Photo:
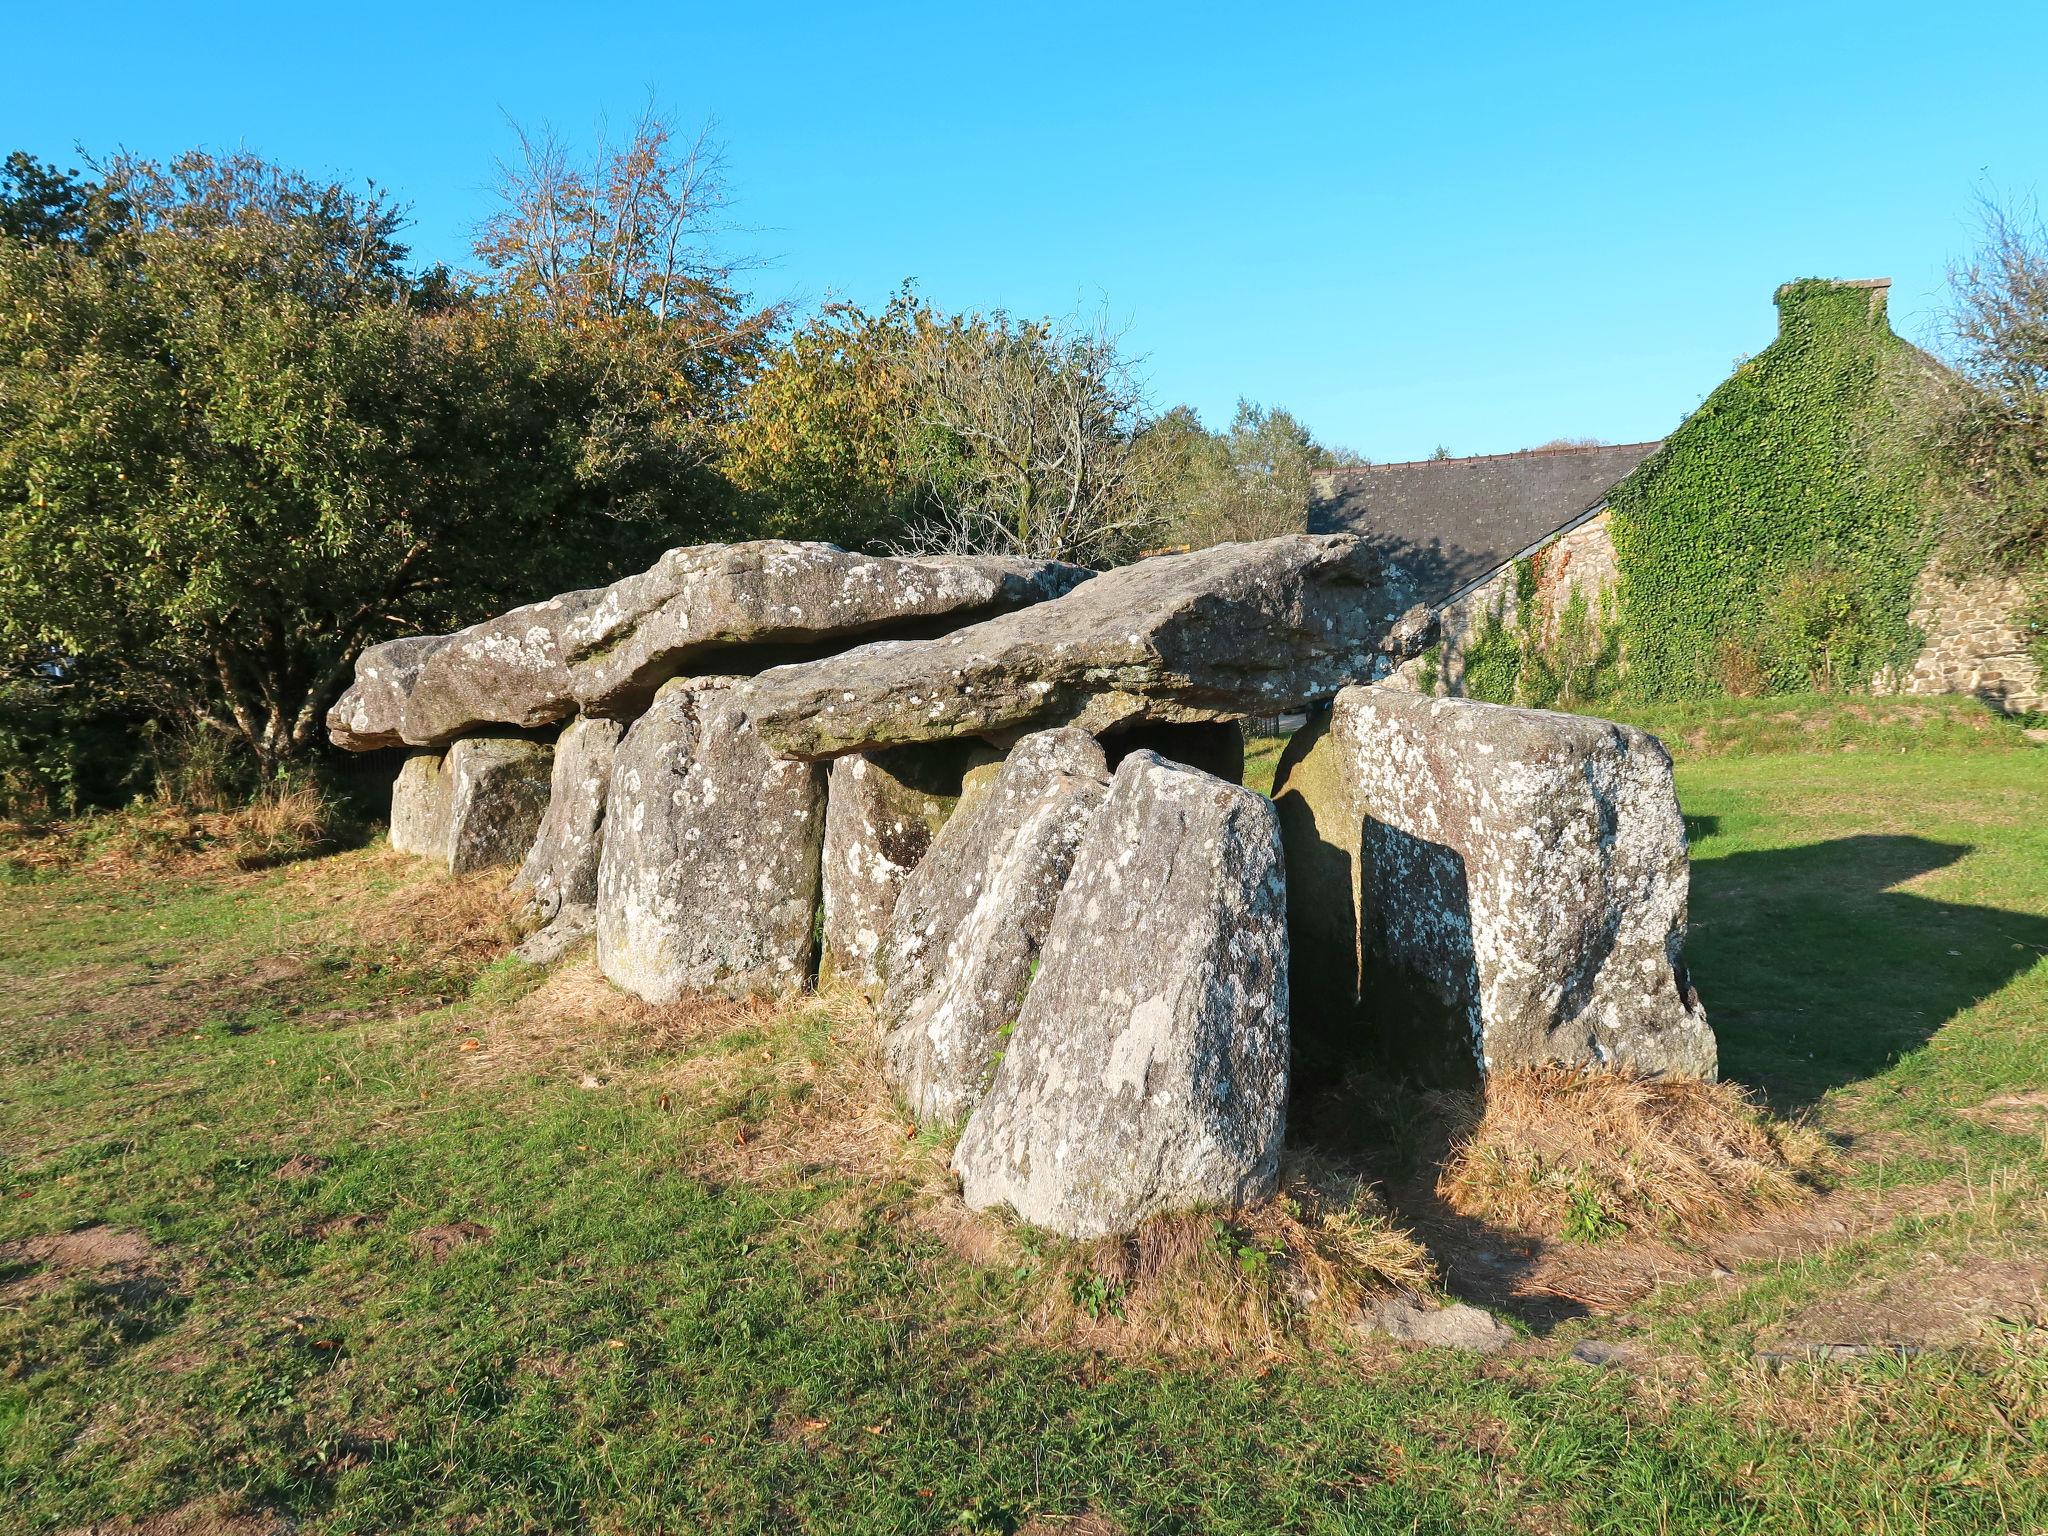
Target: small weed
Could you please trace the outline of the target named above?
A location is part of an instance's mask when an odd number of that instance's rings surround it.
[[[1069,1300],[1074,1307],[1093,1321],[1099,1321],[1110,1316],[1123,1317],[1126,1286],[1121,1282],[1096,1272],[1072,1275],[1069,1282]]]
[[[1608,1212],[1601,1199],[1599,1189],[1592,1183],[1582,1177],[1570,1183],[1567,1194],[1567,1206],[1563,1226],[1563,1236],[1570,1241],[1589,1244],[1596,1244],[1620,1236],[1627,1230],[1625,1224]]]

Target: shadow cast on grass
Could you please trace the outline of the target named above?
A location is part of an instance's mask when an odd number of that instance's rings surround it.
[[[1870,1078],[1925,1042],[1943,1025],[2048,958],[2048,917],[1936,899],[1902,887],[1967,855],[1969,846],[1906,835],[1859,835],[1814,844],[1704,858],[1695,863],[1687,963],[1719,1040],[1722,1076],[1760,1088],[1780,1114],[1811,1106],[1830,1090]]]
[[[2048,959],[2048,917],[1937,899],[1902,887],[1962,860],[1970,846],[1905,835],[1859,835],[1809,845],[1705,857],[1694,865],[1687,965],[1719,1038],[1721,1077],[1761,1091],[1772,1110],[1782,1115],[1810,1107],[1830,1090],[1871,1078],[1930,1039],[1943,1025]],[[1438,1256],[1451,1292],[1515,1316],[1540,1334],[1589,1310],[1575,1297],[1531,1291],[1528,1284],[1557,1240],[1499,1228],[1453,1210],[1436,1189],[1438,1177],[1458,1148],[1459,1132],[1432,1112],[1431,1095],[1409,1083],[1362,1073],[1290,1110],[1294,1137],[1302,1144],[1362,1156],[1384,1180],[1384,1191],[1397,1216]],[[1688,828],[1696,839],[1716,830],[1707,825]]]

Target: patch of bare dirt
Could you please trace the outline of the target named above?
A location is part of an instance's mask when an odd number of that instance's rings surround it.
[[[328,1166],[328,1159],[302,1154],[293,1154],[273,1173],[276,1180],[287,1182],[303,1182],[314,1178]]]
[[[1794,1312],[1758,1342],[1764,1350],[1797,1351],[1829,1346],[1896,1346],[1926,1348],[1974,1342],[1996,1323],[2048,1326],[2048,1269],[2037,1256],[1991,1260],[1972,1257],[1960,1263],[1928,1251],[1903,1272],[1881,1280],[1859,1282]]]
[[[1016,1536],[1125,1536],[1125,1528],[1103,1515],[1091,1512],[1075,1515],[1042,1515],[1034,1517],[1018,1527]]]
[[[2048,1090],[2038,1090],[1995,1097],[1962,1112],[1966,1117],[1985,1125],[2017,1135],[2048,1137]]]
[[[0,1287],[0,1294],[29,1295],[50,1291],[70,1279],[82,1277],[112,1283],[145,1279],[158,1267],[161,1252],[142,1234],[131,1229],[95,1224],[69,1232],[36,1237],[0,1244],[0,1263],[30,1266],[30,1273]]]
[[[25,1019],[30,1023],[69,1017],[67,1038],[74,1046],[119,1039],[144,1043],[184,1033],[211,1020],[242,1015],[262,1003],[286,1001],[313,975],[306,958],[286,952],[245,957],[242,969],[220,971],[208,956],[199,956],[152,972],[143,960],[106,965],[41,978],[41,995]]]
[[[382,1217],[359,1212],[352,1212],[320,1220],[308,1229],[313,1236],[320,1239],[332,1237],[354,1235],[382,1224]]]
[[[442,1263],[459,1248],[486,1241],[492,1236],[492,1229],[477,1223],[465,1220],[422,1228],[412,1234],[409,1240],[413,1249],[434,1263]]]
[[[298,1528],[293,1522],[278,1515],[250,1511],[223,1497],[198,1501],[161,1514],[136,1519],[124,1516],[95,1521],[66,1531],[62,1536],[288,1536]]]

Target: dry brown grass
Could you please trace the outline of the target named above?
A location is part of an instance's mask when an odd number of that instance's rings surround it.
[[[1051,1240],[965,1209],[951,1189],[919,1211],[920,1223],[957,1255],[985,1268],[1033,1267],[1025,1301],[1025,1326],[1038,1337],[1122,1356],[1216,1356],[1241,1359],[1292,1355],[1334,1339],[1355,1337],[1364,1305],[1393,1293],[1431,1290],[1438,1278],[1426,1249],[1394,1221],[1371,1186],[1358,1172],[1305,1151],[1288,1155],[1277,1195],[1236,1211],[1174,1214],[1151,1218],[1130,1235],[1074,1244]]]
[[[310,919],[310,936],[320,944],[374,961],[423,965],[471,973],[504,956],[529,925],[506,888],[507,871],[499,869],[452,877],[435,861],[394,851],[382,845],[286,867],[280,876],[290,893],[289,905]]]
[[[193,808],[162,799],[138,800],[123,808],[65,820],[0,822],[0,855],[19,867],[40,872],[72,871],[127,875],[138,871],[182,875],[265,869],[320,853],[334,846],[341,821],[333,803],[309,782],[269,785],[246,803],[226,808]]]
[[[1496,1073],[1481,1093],[1431,1095],[1432,1107],[1449,1122],[1451,1150],[1436,1184],[1438,1194],[1459,1214],[1523,1232],[1588,1239],[1611,1236],[1698,1233],[1800,1201],[1824,1185],[1836,1162],[1831,1146],[1810,1126],[1769,1118],[1736,1084],[1642,1079],[1627,1074],[1548,1067]]]

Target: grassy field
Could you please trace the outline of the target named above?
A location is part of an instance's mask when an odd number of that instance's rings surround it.
[[[1498,1355],[1413,1351],[1368,1334],[1160,1350],[1122,1326],[1115,1288],[1057,1287],[1058,1246],[965,1222],[944,1188],[943,1147],[909,1135],[875,1083],[863,1019],[845,1003],[645,1009],[608,996],[581,958],[540,976],[500,957],[510,931],[486,884],[438,881],[377,845],[257,873],[121,860],[54,870],[16,863],[0,907],[0,1530],[791,1532],[2037,1532],[2048,1518],[2048,753],[1960,706],[1857,719],[1832,706],[1770,704],[1667,721],[1696,856],[1692,971],[1722,1040],[1724,1070],[1839,1146],[1835,1187],[1763,1220],[1699,1235],[1485,1233],[1493,1268],[1449,1248],[1447,1284],[1501,1308],[1520,1336]]]

